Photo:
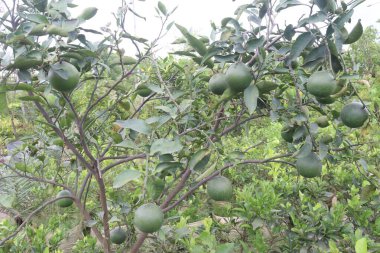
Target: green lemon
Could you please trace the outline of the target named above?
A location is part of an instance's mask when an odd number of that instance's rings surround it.
[[[127,235],[125,231],[121,228],[116,228],[110,231],[110,239],[112,243],[117,244],[122,244],[126,239]]]
[[[207,184],[207,193],[211,199],[218,201],[227,201],[231,199],[233,194],[233,189],[231,181],[227,178],[222,176],[217,176],[210,180]]]
[[[322,163],[319,157],[314,153],[310,153],[310,154],[304,157],[297,159],[296,163],[296,167],[300,175],[307,178],[311,178],[316,177],[321,175],[322,167]]]
[[[240,62],[239,63],[235,63],[231,65],[228,69],[226,73],[226,80],[228,84],[231,89],[232,90],[236,92],[241,92],[245,90],[250,84],[253,79],[253,77],[251,73],[250,68],[245,65],[244,63]]]
[[[226,77],[225,75],[221,73],[217,73],[210,78],[209,83],[209,88],[211,91],[213,93],[217,95],[222,95],[226,89],[227,89],[228,85],[226,81]]]
[[[64,92],[69,92],[75,89],[75,88],[79,82],[79,80],[80,74],[76,68],[76,67],[69,63],[63,61],[53,64],[51,67],[48,74],[48,79],[53,88],[54,88],[59,91]]]
[[[337,84],[332,75],[327,71],[317,71],[310,76],[308,80],[307,87],[308,92],[317,97],[327,97],[331,95],[336,89]]]
[[[345,125],[351,128],[357,128],[361,127],[368,118],[368,116],[369,116],[367,111],[364,107],[362,103],[356,102],[352,102],[352,103],[345,105],[342,110],[340,114],[341,119],[344,125]]]
[[[161,227],[163,223],[164,219],[164,215],[160,207],[153,203],[149,203],[141,206],[136,210],[134,217],[134,223],[137,228],[141,231],[145,233],[152,233],[158,231]]]
[[[63,208],[71,206],[73,203],[73,199],[71,198],[63,198],[59,200],[58,199],[57,203],[59,207],[63,207]],[[67,190],[63,190],[59,192],[56,197],[70,197],[73,195]]]

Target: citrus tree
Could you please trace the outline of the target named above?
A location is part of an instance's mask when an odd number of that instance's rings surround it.
[[[341,156],[340,152],[351,152],[355,147],[365,145],[360,135],[354,140],[345,137],[350,133],[370,128],[374,119],[370,101],[364,101],[359,94],[357,83],[360,78],[354,70],[347,68],[343,57],[345,46],[358,41],[364,31],[361,22],[352,18],[355,7],[363,1],[342,2],[338,4],[332,0],[296,1],[292,0],[274,1],[270,0],[256,1],[242,5],[234,12],[235,16],[224,18],[220,24],[212,23],[212,38],[198,37],[179,24],[169,21],[174,10],[168,10],[161,1],[155,9],[162,26],[153,42],[131,34],[126,23],[127,14],[142,17],[123,1],[115,15],[117,30],[106,26],[99,30],[86,28],[86,20],[98,18],[96,8],[87,8],[77,17],[70,16],[70,11],[77,6],[71,1],[26,0],[19,3],[3,1],[5,12],[1,19],[1,67],[2,75],[0,95],[3,115],[15,113],[18,107],[7,105],[20,102],[27,107],[28,122],[35,130],[11,145],[6,157],[1,158],[3,177],[18,177],[44,184],[43,202],[37,201],[33,210],[21,215],[23,220],[19,227],[0,240],[0,245],[4,245],[21,231],[37,213],[51,205],[69,209],[74,205],[82,220],[82,226],[90,228],[105,252],[111,252],[114,248],[138,252],[148,236],[162,230],[162,224],[170,224],[170,218],[184,204],[196,201],[197,195],[206,186],[209,199],[216,201],[233,201],[236,187],[224,173],[253,164],[279,164],[291,175],[302,180],[315,180],[324,175],[334,162],[346,160],[355,164],[360,171],[365,166],[363,175],[374,188],[378,190],[378,180],[360,156]],[[283,138],[267,156],[256,157],[248,156],[251,147],[231,150],[226,146],[231,138],[243,135],[247,128],[253,126],[256,132],[275,123],[280,123],[283,128],[270,134]],[[178,29],[183,36],[174,43],[183,45],[165,58],[155,57],[155,51],[160,39],[171,29]],[[276,18],[278,13],[294,12],[303,10],[297,23],[283,26]],[[13,210],[17,198],[9,192],[1,200],[1,206]],[[134,48],[135,54],[125,55],[124,45]],[[89,40],[91,34],[102,38],[97,42]],[[356,23],[349,32],[345,27],[349,22]],[[231,250],[231,245],[225,244],[219,250]]]

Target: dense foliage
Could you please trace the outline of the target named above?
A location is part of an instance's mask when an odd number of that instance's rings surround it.
[[[338,4],[332,0],[292,1],[257,0],[240,6],[231,17],[224,18],[219,25],[213,22],[211,38],[194,35],[184,27],[171,21],[172,11],[159,1],[156,9],[161,28],[155,40],[149,41],[131,34],[126,23],[127,14],[142,18],[124,0],[115,15],[117,30],[105,26],[99,31],[86,27],[86,20],[98,18],[96,8],[87,8],[77,17],[70,16],[70,11],[77,6],[70,0],[27,0],[9,5],[3,1],[6,10],[0,21],[1,74],[0,95],[0,211],[13,217],[0,222],[0,252],[332,252],[380,252],[380,201],[379,114],[380,91],[378,72],[378,55],[365,56],[379,48],[376,29],[363,27],[360,20],[352,20],[353,11],[362,1],[342,2]],[[183,36],[174,42],[175,50],[160,59],[154,52],[162,37],[172,29],[178,29]],[[277,12],[303,10],[298,23],[281,26],[275,19]],[[125,53],[125,45],[134,47],[135,55]],[[97,42],[88,39],[91,34],[101,37]],[[348,23],[353,23],[352,29],[347,32]]]

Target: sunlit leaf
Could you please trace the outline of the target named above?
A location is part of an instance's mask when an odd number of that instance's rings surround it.
[[[136,170],[125,170],[114,178],[113,184],[113,188],[119,188],[123,186],[129,182],[137,179],[141,176],[141,172],[140,172]]]

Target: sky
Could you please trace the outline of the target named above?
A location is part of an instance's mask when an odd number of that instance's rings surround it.
[[[209,36],[211,32],[210,22],[212,21],[218,24],[225,17],[233,17],[236,9],[243,4],[251,3],[253,1],[247,0],[161,0],[166,6],[169,11],[177,7],[170,20],[182,25],[195,34]],[[130,14],[130,18],[127,23],[127,30],[132,34],[152,40],[157,36],[160,26],[160,22],[156,17],[157,15],[155,10],[158,0],[125,0],[140,16],[146,17],[145,21]],[[94,18],[86,22],[83,26],[85,28],[99,29],[101,27],[114,20],[112,13],[116,12],[122,0],[73,0],[73,3],[79,6],[71,10],[74,17],[80,13],[84,8],[92,6],[98,8],[98,13]],[[371,25],[376,27],[380,32],[380,23],[376,22],[380,17],[380,0],[367,0],[355,9],[352,25],[347,26],[349,31],[360,18],[364,27]],[[296,24],[304,7],[296,7],[283,11],[278,14],[278,24]],[[161,49],[165,51],[172,41],[181,36],[180,32],[174,27],[173,27],[161,42]],[[301,1],[310,2],[307,0],[298,0]],[[346,2],[351,1],[355,0],[346,0]],[[9,2],[12,0],[5,0]]]
[[[209,36],[211,32],[211,20],[217,24],[225,17],[234,17],[234,12],[240,5],[253,2],[248,0],[180,0],[162,0],[169,11],[177,7],[176,11],[172,14],[171,20],[185,27],[195,34]],[[155,38],[160,27],[160,22],[156,17],[157,15],[155,10],[158,0],[126,0],[137,13],[146,18],[145,21],[139,18],[131,18],[127,24],[127,28],[130,33],[153,40]],[[73,14],[80,13],[83,8],[93,6],[98,8],[98,13],[93,19],[88,21],[84,26],[94,28],[103,26],[112,20],[112,12],[115,12],[120,5],[121,0],[73,0],[79,6],[73,10]],[[380,23],[375,22],[380,19],[379,13],[380,11],[380,0],[367,0],[356,8],[352,20],[352,25],[347,26],[349,31],[356,22],[360,18],[364,27],[372,25],[380,30]],[[278,14],[279,25],[292,23],[296,24],[304,7],[296,7],[283,11]],[[161,48],[164,52],[166,47],[170,46],[170,42],[181,36],[179,31],[173,27],[161,42]],[[307,0],[299,0],[302,2]]]

